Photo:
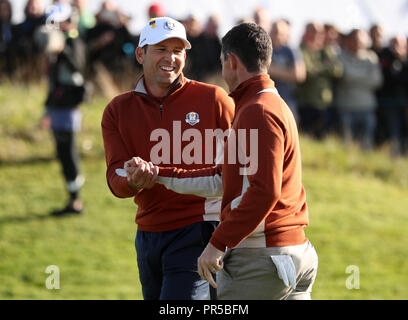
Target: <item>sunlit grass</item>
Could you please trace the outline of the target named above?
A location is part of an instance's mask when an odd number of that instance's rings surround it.
[[[82,166],[86,181],[82,194],[86,211],[85,215],[58,219],[49,217],[50,211],[63,205],[67,199],[59,165],[54,159],[53,141],[49,132],[39,129],[38,124],[43,113],[44,85],[29,88],[0,86],[0,195],[0,299],[142,299],[141,290],[138,279],[134,241],[136,230],[134,219],[136,209],[131,199],[118,199],[111,194],[106,185],[103,147],[100,129],[100,121],[107,99],[94,99],[81,107],[83,114],[83,129],[80,135]],[[367,154],[354,147],[347,148],[334,136],[320,143],[302,136],[303,180],[306,189],[309,209],[310,225],[306,230],[307,236],[315,246],[319,256],[319,270],[313,293],[313,299],[408,299],[407,251],[408,230],[408,159],[390,159],[387,148]],[[60,290],[49,290],[44,286],[48,275],[44,272],[48,265],[57,265],[60,270]],[[347,289],[346,282],[351,275],[346,273],[347,266],[357,266],[359,271],[359,289]]]

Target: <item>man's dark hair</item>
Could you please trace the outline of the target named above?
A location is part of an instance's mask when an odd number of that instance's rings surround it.
[[[230,30],[222,39],[222,50],[225,60],[227,53],[232,53],[236,54],[245,66],[248,72],[258,72],[264,69],[268,69],[271,63],[272,49],[272,44],[271,39],[267,32],[260,26],[254,23],[241,23]]]

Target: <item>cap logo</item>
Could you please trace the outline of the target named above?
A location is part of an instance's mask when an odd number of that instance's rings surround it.
[[[175,29],[175,24],[171,21],[166,21],[164,25],[164,29],[169,30],[169,31]]]
[[[151,19],[149,23],[149,25],[152,26],[150,27],[154,29],[156,26],[156,21],[153,19]]]
[[[193,126],[198,123],[200,122],[199,116],[198,113],[194,112],[189,112],[186,116],[186,122],[188,123],[192,126]]]

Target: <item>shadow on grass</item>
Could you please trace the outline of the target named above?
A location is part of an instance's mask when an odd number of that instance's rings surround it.
[[[42,163],[47,163],[55,160],[55,157],[29,157],[27,158],[10,160],[8,159],[0,159],[0,166],[11,166],[30,165]]]
[[[0,153],[0,166],[8,166],[13,167],[11,166],[32,165],[45,163],[49,163],[57,160],[57,156],[37,156],[21,158],[13,159],[2,159]],[[81,160],[95,160],[104,159],[105,155],[104,150],[97,150],[91,153],[80,151],[80,156]]]
[[[0,217],[0,226],[5,224],[22,223],[27,223],[35,221],[43,221],[52,219],[57,220],[59,220],[74,217],[79,217],[83,215],[79,214],[69,214],[61,216],[54,216],[50,214],[55,210],[52,210],[47,213],[37,213],[29,214],[25,216],[10,216]]]

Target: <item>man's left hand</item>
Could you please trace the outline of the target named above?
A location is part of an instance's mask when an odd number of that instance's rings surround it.
[[[217,285],[212,275],[223,268],[223,263],[221,259],[224,254],[224,252],[217,249],[209,242],[205,249],[201,255],[198,259],[198,272],[200,276],[203,280],[207,280],[212,287],[217,288]]]

